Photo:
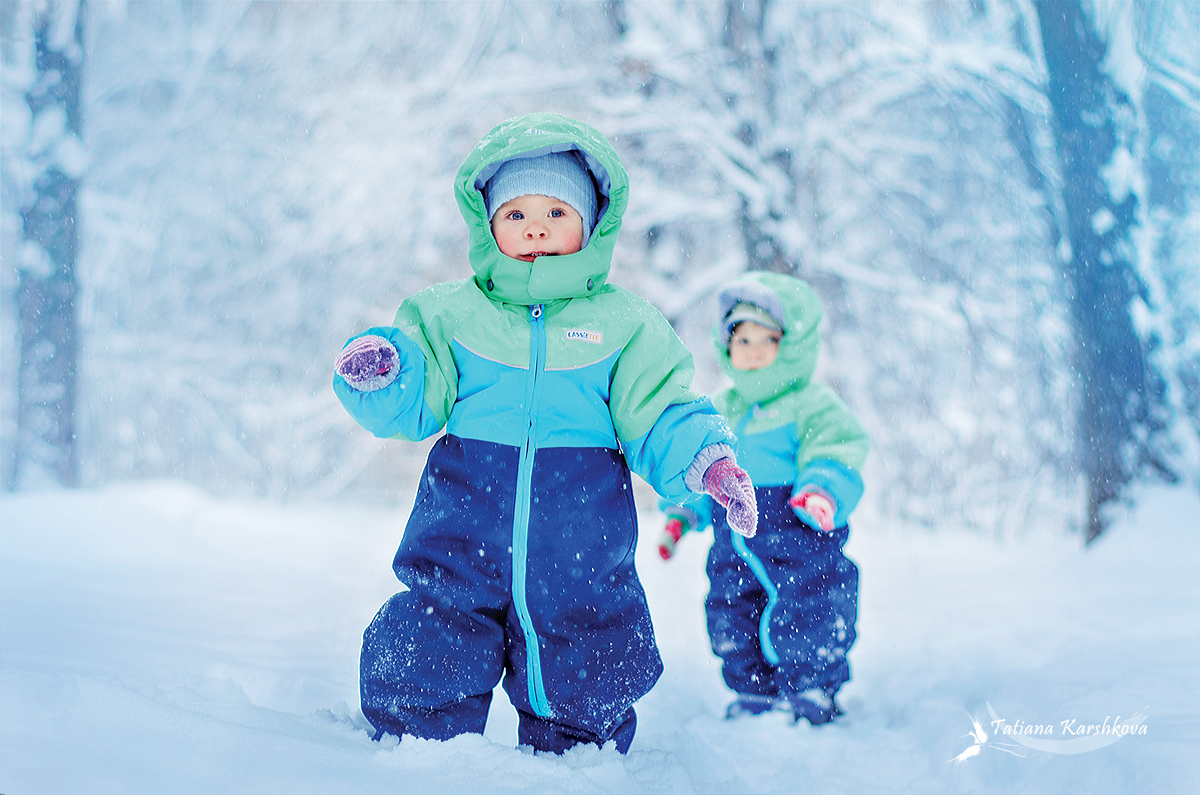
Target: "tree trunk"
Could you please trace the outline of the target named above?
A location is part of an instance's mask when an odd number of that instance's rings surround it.
[[[16,488],[48,481],[71,487],[79,483],[75,421],[78,339],[75,302],[77,290],[76,280],[78,163],[70,163],[70,146],[45,145],[44,154],[32,153],[42,170],[33,183],[33,195],[21,212],[25,243],[17,292],[20,364],[18,379],[17,436],[11,486]],[[81,138],[80,86],[82,74],[83,7],[80,3],[70,41],[56,41],[53,9],[44,9],[35,18],[37,80],[25,96],[33,118],[31,128],[52,135],[60,128],[59,138]],[[33,146],[44,145],[34,137]],[[51,124],[38,124],[45,117]]]
[[[1072,312],[1077,344],[1076,375],[1083,391],[1078,426],[1079,447],[1088,487],[1085,539],[1088,543],[1104,532],[1108,521],[1106,511],[1150,459],[1148,441],[1157,430],[1151,409],[1159,380],[1149,370],[1131,316],[1131,306],[1143,291],[1134,266],[1131,234],[1138,198],[1132,193],[1116,204],[1102,176],[1118,145],[1120,115],[1128,111],[1129,100],[1101,68],[1107,50],[1078,0],[1058,0],[1036,4],[1047,68],[1057,150],[1062,165],[1063,193],[1071,252],[1065,270],[1072,292]]]

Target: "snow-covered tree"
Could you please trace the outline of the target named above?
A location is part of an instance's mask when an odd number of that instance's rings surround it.
[[[12,448],[5,461],[5,483],[11,488],[50,482],[73,487],[79,481],[75,407],[79,347],[76,318],[78,229],[77,194],[88,161],[82,142],[82,103],[84,7],[80,0],[4,3],[4,201],[19,208],[20,240],[10,227],[5,233],[6,264],[15,269],[15,421],[6,422],[4,435]]]
[[[1131,2],[1095,2],[1092,8],[1095,27],[1106,43],[1105,72],[1129,100],[1132,125],[1127,125],[1103,176],[1111,194],[1118,200],[1129,194],[1137,195],[1136,226],[1130,231],[1135,265],[1144,291],[1130,307],[1146,360],[1163,383],[1161,414],[1167,428],[1147,442],[1152,454],[1194,485],[1200,486],[1200,46],[1200,6],[1190,2]]]
[[[1150,320],[1171,310],[1154,249],[1159,234],[1151,214],[1152,201],[1146,178],[1146,115],[1141,104],[1142,81],[1128,74],[1145,71],[1133,44],[1134,9],[1128,6],[1115,10],[1096,3],[1090,11],[1079,1],[1038,4],[1037,9],[1048,74],[1048,93],[1053,106],[1068,232],[1064,258],[1072,289],[1071,308],[1077,343],[1075,361],[1082,399],[1077,440],[1088,482],[1086,539],[1092,540],[1104,531],[1112,504],[1126,495],[1129,482],[1148,474],[1175,480],[1171,459],[1179,461],[1175,417],[1186,416],[1186,406],[1176,397],[1187,375],[1176,363],[1157,354],[1165,342],[1174,349],[1170,326]],[[1150,15],[1174,16],[1159,9],[1150,9]],[[1098,27],[1108,20],[1107,31]]]

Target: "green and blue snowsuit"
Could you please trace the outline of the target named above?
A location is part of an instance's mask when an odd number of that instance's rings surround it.
[[[610,144],[589,126],[552,114],[535,114],[503,122],[479,142],[456,175],[456,198],[469,228],[473,279],[435,285],[402,302],[392,326],[368,330],[390,340],[399,352],[402,370],[392,385],[376,392],[357,392],[335,375],[334,390],[352,417],[378,437],[418,440],[446,430],[431,451],[393,567],[406,589],[385,603],[364,634],[360,681],[363,712],[379,732],[439,739],[483,730],[493,689],[501,680],[519,715],[520,742],[558,752],[576,743],[614,741],[626,751],[636,726],[632,704],[651,688],[663,670],[646,602],[633,562],[638,529],[629,471],[640,475],[664,497],[678,501],[690,497],[684,476],[701,448],[733,442],[727,426],[708,399],[692,393],[693,359],[659,312],[634,294],[605,282],[628,196],[627,176]],[[599,190],[599,217],[587,246],[578,253],[523,262],[502,255],[492,237],[481,190],[497,167],[508,159],[568,150],[581,151]]]
[[[707,565],[710,588],[705,605],[712,650],[722,659],[724,682],[738,694],[774,696],[821,688],[832,694],[850,677],[846,654],[856,636],[858,569],[842,552],[849,533],[847,519],[863,492],[860,471],[870,447],[867,434],[842,401],[830,389],[811,381],[821,347],[818,327],[822,314],[819,299],[807,284],[792,277],[770,273],[748,273],[720,292],[724,311],[739,302],[752,303],[774,315],[783,331],[775,361],[761,370],[741,371],[732,367],[722,327],[716,328],[713,339],[721,366],[734,384],[713,399],[736,435],[737,460],[754,482],[759,516],[757,536],[746,539],[730,531],[721,508],[706,496],[680,508],[663,503],[668,515],[676,514],[689,529],[715,528]],[[833,532],[822,532],[813,518],[789,506],[790,497],[813,485],[832,498],[836,511]]]

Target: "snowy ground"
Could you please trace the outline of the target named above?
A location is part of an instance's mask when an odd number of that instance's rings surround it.
[[[501,696],[494,705],[487,733],[444,742],[372,743],[357,707],[357,656],[361,631],[396,586],[389,567],[405,511],[216,500],[183,483],[154,483],[0,497],[0,793],[477,793],[1076,792],[1175,793],[1200,791],[1200,499],[1186,490],[1148,490],[1138,511],[1089,552],[1047,531],[1006,543],[954,533],[856,527],[849,550],[862,569],[860,640],[851,654],[854,678],[844,691],[845,720],[821,729],[788,726],[781,715],[730,722],[720,718],[727,698],[702,627],[704,537],[691,538],[669,565],[657,560],[651,544],[662,517],[646,511],[639,564],[655,616],[667,673],[639,706],[639,731],[630,755],[586,747],[557,758],[516,749],[514,712]],[[990,733],[988,705],[1010,723],[1050,725],[1063,743],[1062,723],[1111,725],[1142,712],[1145,731],[1084,753],[1004,752],[994,735],[959,766],[948,761],[973,746],[970,716],[980,716]]]

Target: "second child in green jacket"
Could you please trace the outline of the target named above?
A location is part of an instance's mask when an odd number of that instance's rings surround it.
[[[734,384],[713,400],[736,434],[735,454],[754,484],[759,515],[757,536],[748,539],[731,532],[724,511],[709,499],[664,507],[669,520],[659,552],[668,559],[683,533],[714,526],[714,541],[706,564],[711,587],[705,606],[712,651],[723,659],[722,677],[738,698],[727,708],[727,718],[781,709],[818,726],[842,714],[834,695],[850,677],[846,655],[856,636],[858,569],[842,552],[849,533],[847,522],[863,491],[860,473],[868,452],[868,435],[846,406],[829,388],[811,381],[819,356],[821,305],[811,287],[798,279],[774,273],[748,273],[719,292],[719,319],[714,335],[719,361]]]

